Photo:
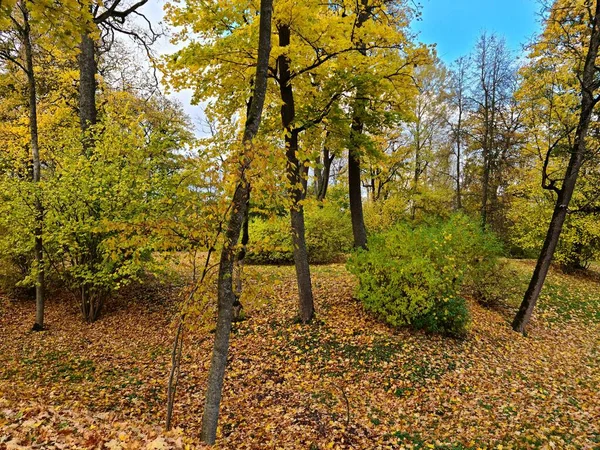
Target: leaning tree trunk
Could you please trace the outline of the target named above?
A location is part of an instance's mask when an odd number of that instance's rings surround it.
[[[261,0],[258,54],[254,91],[250,111],[247,117],[243,139],[243,150],[242,161],[238,171],[238,183],[232,200],[230,216],[228,220],[225,237],[220,259],[218,281],[218,313],[212,359],[208,377],[207,390],[201,428],[201,438],[204,443],[215,444],[224,375],[226,367],[235,295],[233,284],[233,270],[237,244],[244,219],[250,188],[245,174],[251,162],[250,158],[252,143],[260,124],[266,93],[269,58],[271,43],[271,21],[273,0]]]
[[[547,275],[563,226],[568,211],[568,207],[574,191],[579,171],[584,161],[586,150],[586,139],[594,107],[598,101],[594,97],[594,91],[597,87],[595,79],[597,74],[595,63],[598,55],[598,50],[600,43],[600,2],[597,2],[592,22],[590,41],[581,80],[581,104],[580,115],[572,150],[562,187],[558,191],[557,200],[545,240],[531,280],[521,305],[512,325],[513,329],[518,332],[524,332],[526,326],[529,321]]]
[[[23,14],[24,24],[22,30],[22,39],[25,50],[27,79],[28,83],[29,106],[30,120],[30,134],[33,168],[33,183],[39,186],[41,178],[41,165],[39,147],[37,113],[36,82],[33,61],[33,56],[31,38],[31,31],[29,21],[29,13],[23,1],[20,7]],[[34,233],[35,237],[34,248],[34,255],[37,267],[36,288],[36,318],[33,330],[38,331],[44,329],[44,297],[45,291],[43,248],[43,240],[42,236],[43,226],[43,207],[40,196],[40,192],[36,190],[35,199],[35,226]]]
[[[295,104],[291,79],[290,62],[286,55],[280,55],[277,61],[279,72],[279,79],[280,93],[283,104],[281,108],[282,124],[287,131],[285,139],[287,164],[287,175],[290,186],[291,205],[290,209],[294,256],[299,294],[299,306],[300,320],[304,323],[310,322],[314,314],[314,306],[310,272],[305,237],[304,210],[302,204],[306,191],[306,166],[298,158],[298,130],[291,128],[295,117]],[[285,47],[290,45],[290,26],[281,23],[278,27],[279,47]]]

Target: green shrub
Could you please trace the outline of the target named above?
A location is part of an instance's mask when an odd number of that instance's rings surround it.
[[[365,224],[369,233],[374,234],[378,234],[389,230],[399,223],[405,221],[410,217],[409,210],[409,205],[407,201],[399,196],[395,195],[386,200],[370,201],[365,202],[363,207]]]
[[[433,307],[425,314],[417,317],[413,320],[412,326],[417,329],[423,329],[429,332],[434,333],[452,336],[460,336],[464,335],[470,320],[470,314],[465,299],[461,297],[451,297],[438,302],[434,302]]]
[[[288,264],[293,261],[293,252],[291,240],[289,217],[283,216],[275,216],[268,219],[255,218],[250,221],[249,228],[249,234],[250,240],[248,246],[248,252],[246,258],[246,262],[261,264]]]
[[[465,332],[469,318],[465,300],[459,295],[464,283],[475,283],[496,267],[501,249],[497,239],[481,230],[478,224],[463,215],[455,215],[446,221],[420,225],[412,227],[405,223],[397,225],[389,231],[369,238],[369,251],[360,250],[354,253],[348,263],[348,269],[360,279],[357,295],[367,309],[375,313],[394,326],[411,326],[445,334],[460,335]]]
[[[305,207],[306,240],[310,262],[320,264],[340,261],[352,248],[352,231],[349,213],[332,204],[327,203],[320,205],[314,202],[309,202]],[[293,251],[289,216],[276,216],[268,219],[255,218],[250,222],[249,233],[250,239],[247,258],[248,262],[263,264],[293,264]]]
[[[476,271],[468,282],[465,282],[464,288],[464,292],[469,295],[485,307],[496,307],[521,288],[521,283],[514,283],[520,274],[508,268],[506,263],[496,258],[496,264],[490,262],[481,269]]]

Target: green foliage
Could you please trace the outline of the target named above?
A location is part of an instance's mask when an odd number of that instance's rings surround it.
[[[449,297],[440,302],[434,302],[432,308],[424,314],[415,318],[412,323],[412,326],[417,329],[422,329],[432,333],[454,336],[459,336],[464,335],[468,326],[470,318],[468,307],[464,298],[460,297]]]
[[[336,262],[343,258],[352,248],[352,231],[349,213],[330,203],[319,204],[315,202],[308,202],[305,207],[306,240],[310,262],[319,264]],[[267,219],[257,218],[251,220],[249,230],[250,239],[247,258],[248,262],[267,264],[282,264],[293,263],[293,250],[289,216],[276,216]]]
[[[185,209],[185,192],[192,192],[184,182],[182,157],[177,153],[191,141],[185,122],[177,108],[165,102],[144,102],[129,94],[118,92],[109,95],[99,123],[92,131],[94,147],[84,151],[77,123],[63,122],[52,129],[53,139],[44,140],[45,164],[44,177],[39,185],[32,184],[29,177],[18,160],[9,160],[12,168],[0,174],[1,201],[0,210],[0,288],[5,291],[32,286],[37,269],[32,262],[35,198],[40,198],[44,209],[43,236],[46,274],[56,276],[75,291],[84,289],[92,295],[104,297],[129,282],[138,278],[145,269],[154,272],[163,270],[164,258],[157,262],[152,255],[172,245],[172,216],[176,215],[175,204]]]
[[[58,174],[48,179],[44,198],[46,211],[45,226],[48,230],[45,240],[51,257],[64,279],[75,287],[83,287],[97,293],[109,293],[125,283],[138,278],[144,269],[159,270],[153,263],[153,252],[163,249],[165,236],[159,225],[172,209],[180,164],[175,152],[186,130],[156,122],[150,111],[139,114],[132,99],[125,97],[124,101],[116,99],[117,107],[106,109],[90,154],[82,151],[77,134],[56,160]]]
[[[490,258],[489,263],[483,265],[474,272],[469,281],[465,283],[464,292],[467,293],[484,306],[489,307],[495,307],[502,303],[506,303],[509,298],[515,295],[521,297],[524,291],[519,284],[515,282],[517,274],[507,266],[506,261]]]
[[[588,172],[583,172],[572,200],[572,208],[574,212],[567,215],[553,260],[567,270],[587,268],[591,262],[600,255],[600,228],[597,214],[578,212],[587,208],[595,209],[597,191],[591,187],[598,185]],[[538,256],[545,238],[555,203],[555,198],[550,192],[542,190],[539,186],[541,184],[537,174],[519,186],[514,188],[515,198],[509,211],[509,218],[511,222],[509,238],[516,254],[534,258]]]
[[[348,263],[348,269],[360,279],[357,296],[368,310],[372,311],[394,326],[411,326],[450,335],[464,335],[468,321],[468,311],[464,300],[459,294],[463,285],[475,283],[492,272],[497,265],[501,248],[497,240],[491,235],[482,231],[479,225],[465,216],[457,214],[446,221],[434,221],[430,224],[411,226],[403,222],[389,231],[370,237],[368,251],[360,250],[353,254]]]
[[[452,192],[444,187],[432,188],[422,186],[415,192],[397,192],[384,199],[366,202],[363,208],[364,212],[365,224],[370,233],[377,234],[388,231],[399,223],[410,221],[415,223],[447,220],[450,216],[452,209],[451,201],[447,200],[453,198]]]
[[[373,234],[377,234],[385,232],[389,230],[399,223],[408,219],[409,215],[409,206],[407,200],[395,194],[388,199],[376,201],[369,201],[365,203],[363,208],[365,224],[368,231]]]

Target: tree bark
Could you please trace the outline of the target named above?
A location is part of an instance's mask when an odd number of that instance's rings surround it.
[[[569,162],[562,186],[559,190],[556,203],[546,237],[527,291],[512,324],[513,330],[519,332],[524,332],[540,294],[546,277],[567,215],[568,207],[574,191],[579,171],[585,159],[586,147],[586,139],[594,107],[599,99],[594,99],[594,91],[598,89],[595,80],[597,73],[595,65],[600,43],[600,2],[597,2],[591,24],[591,34],[581,81],[581,106],[580,115]]]
[[[314,305],[308,256],[305,239],[304,211],[302,202],[306,194],[306,183],[307,167],[298,158],[298,130],[292,128],[295,117],[295,106],[289,61],[287,55],[280,55],[277,60],[281,98],[283,102],[281,109],[282,124],[286,131],[285,141],[287,162],[286,166],[288,182],[290,183],[290,196],[291,202],[290,211],[295,264],[299,295],[299,308],[300,320],[304,323],[310,322],[314,314]],[[290,45],[290,27],[286,24],[278,24],[279,46],[286,47]]]
[[[325,143],[323,150],[322,159],[323,168],[319,172],[316,196],[318,201],[323,201],[326,196],[329,184],[329,180],[331,171],[331,166],[334,159],[334,155],[330,155],[330,152],[328,146],[327,137]]]
[[[83,135],[83,140],[84,150],[87,154],[93,146],[93,141],[90,136],[85,135],[89,128],[97,123],[96,92],[96,83],[95,76],[97,72],[97,66],[95,56],[95,42],[91,37],[89,32],[81,33],[81,41],[79,47],[80,52],[78,56],[79,72],[79,113],[80,125]]]
[[[359,85],[357,88],[352,115],[350,142],[348,153],[348,176],[350,209],[354,241],[354,247],[367,249],[367,236],[364,218],[362,203],[361,166],[360,168],[359,139],[364,130],[364,125],[363,118],[366,110],[365,99],[364,101],[365,94]],[[358,15],[356,26],[358,29],[368,20],[370,13],[367,0],[361,0],[360,4],[362,9]],[[359,43],[359,51],[365,58],[367,54],[365,43]]]
[[[455,133],[456,145],[456,194],[457,210],[462,210],[461,181],[461,155],[462,133],[463,100],[463,85],[464,69],[461,61],[460,63],[458,76],[459,78],[459,83],[457,95],[458,97],[458,115]]]
[[[33,169],[33,183],[39,186],[41,179],[41,165],[39,149],[39,138],[37,116],[37,104],[36,83],[33,60],[33,54],[31,38],[31,30],[29,20],[29,13],[24,2],[19,5],[23,15],[22,39],[25,50],[27,82],[29,101],[30,125],[30,135]],[[44,307],[45,281],[43,251],[43,215],[44,213],[39,190],[36,190],[35,197],[35,203],[34,256],[37,268],[36,285],[36,319],[32,330],[39,331],[44,329]]]
[[[235,295],[233,284],[233,270],[237,244],[244,219],[250,189],[245,173],[251,162],[250,158],[252,143],[260,124],[266,93],[268,68],[271,45],[271,20],[273,8],[273,0],[261,0],[259,42],[255,84],[250,111],[246,121],[243,139],[243,155],[238,175],[238,183],[232,200],[230,216],[228,220],[225,239],[220,258],[218,281],[218,313],[212,359],[208,377],[207,390],[201,428],[201,440],[210,445],[215,443],[224,376],[226,367]]]
[[[301,203],[305,196],[306,186],[306,180],[304,167],[297,158],[298,142],[298,131],[292,130],[290,137],[286,139],[287,174],[291,189],[292,205],[290,209],[292,234],[293,250],[299,295],[299,314],[300,320],[304,323],[310,322],[314,314],[314,306],[310,271],[305,236],[305,230],[304,211]]]
[[[367,236],[363,212],[362,203],[360,158],[357,152],[357,146],[353,145],[349,148],[348,161],[348,171],[349,197],[351,217],[354,241],[354,247],[367,249]],[[352,131],[353,134],[362,134],[362,120],[356,115],[353,120]]]

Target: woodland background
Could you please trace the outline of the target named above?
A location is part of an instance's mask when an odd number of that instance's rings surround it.
[[[482,32],[471,52],[448,66],[410,30],[421,14],[417,5],[404,0],[316,1],[175,1],[165,5],[165,24],[154,23],[142,14],[147,1],[0,0],[0,22],[0,448],[191,448],[214,444],[227,448],[600,448],[600,340],[600,303],[596,262],[600,251],[599,90],[600,5],[590,0],[559,0],[542,5],[542,30],[521,54],[510,51],[501,35]],[[194,103],[203,104],[208,135],[199,138],[181,106],[163,93],[191,89]],[[168,31],[177,50],[158,57],[156,41]]]

